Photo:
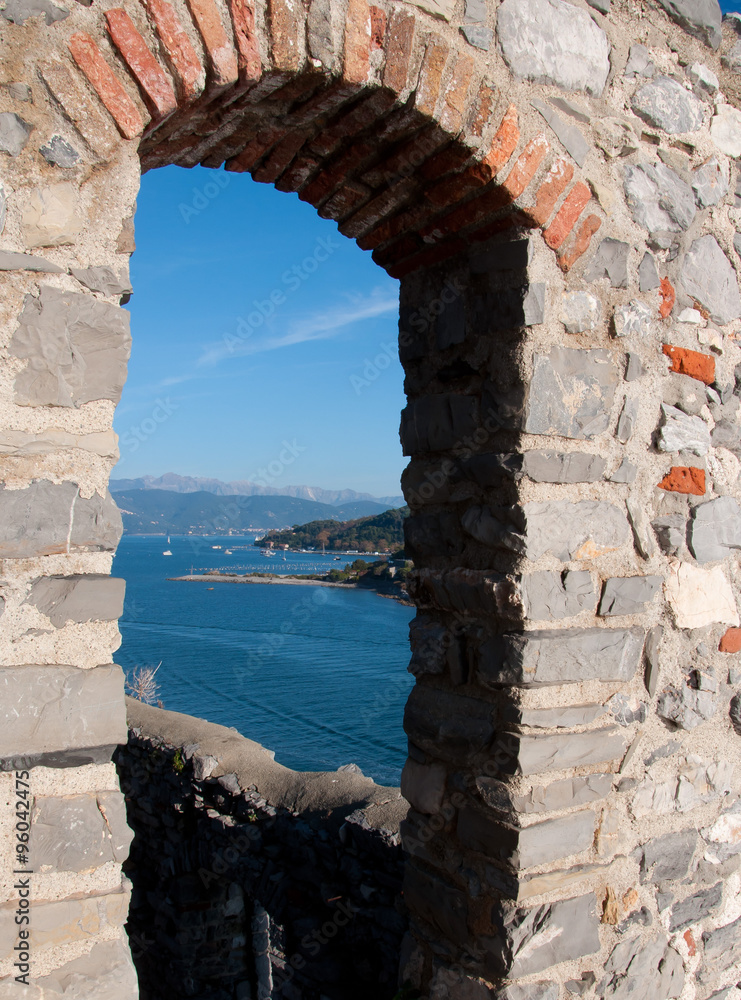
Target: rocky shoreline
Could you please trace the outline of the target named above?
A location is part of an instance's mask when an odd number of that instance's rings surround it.
[[[382,597],[389,598],[405,605],[411,605],[405,591],[395,592],[396,588],[380,585],[374,586],[353,581],[336,582],[314,577],[281,575],[239,574],[211,573],[213,574],[189,574],[167,579],[173,582],[194,582],[248,584],[273,584],[326,587],[344,589],[361,589],[372,590]]]

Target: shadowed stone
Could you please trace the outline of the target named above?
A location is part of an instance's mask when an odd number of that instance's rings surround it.
[[[718,49],[721,42],[721,29],[722,17],[721,10],[718,0],[658,0],[658,2],[675,22],[685,29],[689,33],[714,49]]]
[[[412,455],[418,452],[447,450],[453,448],[466,437],[474,434],[478,426],[477,419],[476,401],[471,397],[454,394],[439,394],[409,402],[406,408],[402,411],[400,436],[404,447],[404,454]]]
[[[663,582],[661,576],[635,576],[637,577],[611,578],[606,581],[599,607],[599,614],[603,616],[625,615],[643,613],[646,609],[646,604],[651,601]]]
[[[505,862],[515,868],[525,868],[548,863],[579,853],[591,847],[594,838],[595,814],[590,810],[583,810],[558,819],[548,820],[520,830],[505,825],[471,808],[464,808],[458,813],[457,834],[463,845],[476,852]]]
[[[690,896],[681,902],[674,905],[671,911],[669,928],[670,932],[674,932],[690,924],[699,922],[712,914],[720,904],[722,899],[722,882],[714,886]]]
[[[603,994],[605,1000],[636,1000],[640,997],[661,1000],[678,997],[683,990],[685,978],[683,961],[678,952],[671,947],[664,936],[654,936],[646,941],[639,936],[615,946],[605,966],[605,973],[608,978]]]
[[[120,792],[110,791],[96,794],[71,795],[62,797],[43,796],[35,799],[31,829],[30,848],[36,865],[56,872],[79,871],[94,868],[111,861],[121,862],[127,858],[133,832],[127,827],[124,797]]]
[[[593,282],[604,277],[608,278],[612,287],[621,288],[628,288],[628,259],[630,248],[629,244],[612,238],[605,238],[601,243],[589,266],[584,275],[586,281]]]
[[[80,154],[64,139],[58,135],[54,135],[45,146],[40,147],[39,151],[50,164],[63,168],[72,168],[80,161]]]
[[[535,482],[560,483],[594,482],[603,480],[606,462],[601,456],[578,452],[564,453],[541,451],[529,451],[524,454],[523,471]]]
[[[561,574],[550,570],[528,574],[522,578],[521,588],[526,616],[532,620],[554,620],[577,615],[585,610],[594,610],[598,599],[589,572],[572,571]]]
[[[1,112],[0,117],[0,152],[5,152],[15,157],[21,153],[27,143],[33,127],[26,122],[17,114],[10,112]],[[4,16],[7,8],[1,12]]]
[[[576,439],[593,437],[607,429],[617,378],[617,374],[609,351],[602,349],[580,350],[555,347],[547,354],[535,354],[533,375],[530,387],[524,428],[527,433],[536,434],[559,435]]]
[[[451,694],[444,694],[417,683],[411,692],[404,711],[404,728],[415,745],[438,756],[456,758],[480,751],[490,743],[495,733],[492,707],[479,700]]]
[[[710,427],[701,417],[688,415],[677,408],[664,403],[661,407],[662,420],[657,443],[659,450],[665,452],[689,452],[702,457],[708,453],[711,443]]]
[[[413,911],[447,939],[462,945],[468,938],[467,925],[467,901],[464,893],[440,878],[427,872],[422,872],[409,863],[405,867],[403,895]]]
[[[644,883],[649,880],[654,883],[665,881],[680,879],[687,875],[693,858],[699,835],[694,829],[680,832],[670,833],[654,839],[644,845],[641,863],[641,879]]]
[[[708,311],[713,321],[720,324],[726,324],[741,317],[741,300],[736,273],[714,236],[709,234],[693,242],[689,251],[685,256],[681,273],[681,282],[686,292],[701,303]]]
[[[445,789],[446,769],[440,764],[424,765],[408,757],[404,766],[401,777],[401,791],[403,796],[418,812],[429,815],[433,815],[439,813],[442,806]]]
[[[660,548],[666,555],[675,556],[681,552],[685,540],[686,530],[686,520],[684,515],[667,515],[652,522],[652,527],[656,535]]]
[[[679,134],[697,131],[702,125],[704,114],[703,103],[671,77],[660,76],[642,86],[632,99],[632,107],[636,114],[648,123],[670,134]]]
[[[696,214],[695,196],[691,187],[666,165],[644,163],[626,167],[624,185],[625,197],[635,223],[652,232],[661,231],[678,232],[688,229]]]
[[[736,501],[730,497],[721,497],[707,503],[699,505],[694,509],[689,531],[689,547],[699,563],[723,560],[735,550],[741,549],[741,509]]]
[[[600,97],[609,73],[609,42],[604,32],[598,28],[586,12],[560,0],[504,0],[497,12],[497,33],[505,60],[515,75],[538,83],[553,84],[569,91],[578,90]]]
[[[24,603],[33,605],[43,614],[48,616],[55,627],[62,627],[69,622],[110,621],[116,620],[122,615],[125,587],[125,580],[102,575],[90,574],[65,577],[45,577],[34,583],[29,596]]]

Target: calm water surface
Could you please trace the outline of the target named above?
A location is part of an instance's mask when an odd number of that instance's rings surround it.
[[[252,538],[172,536],[169,545],[163,536],[124,536],[113,564],[113,574],[127,580],[126,603],[120,626],[123,643],[115,658],[128,673],[135,666],[162,664],[157,675],[164,708],[193,715],[230,727],[272,749],[278,762],[297,770],[332,770],[351,761],[380,783],[398,784],[407,746],[402,727],[403,706],[413,682],[408,671],[408,624],[415,611],[370,592],[306,586],[219,584],[168,581],[167,577],[210,568],[292,574],[325,572],[357,557],[334,558],[292,553],[267,559],[251,545]]]

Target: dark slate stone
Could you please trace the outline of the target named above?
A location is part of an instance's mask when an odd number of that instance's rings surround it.
[[[60,768],[75,768],[85,766],[89,764],[108,764],[117,748],[117,744],[96,747],[56,751],[34,754],[26,754],[15,756],[0,757],[0,771],[10,771],[26,769],[31,769],[35,767]]]
[[[27,143],[33,127],[16,114],[11,112],[1,112],[0,117],[0,151],[15,156],[19,155]]]
[[[0,10],[0,15],[7,21],[23,26],[29,18],[34,16],[43,15],[47,26],[64,19],[70,14],[68,9],[56,5],[49,0],[5,0],[4,9]]]
[[[123,614],[125,580],[97,574],[79,575],[41,578],[33,584],[29,595],[24,603],[32,605],[49,618],[55,627],[62,627],[70,622],[82,623],[92,621],[115,621]]]
[[[681,25],[687,32],[715,49],[719,48],[722,37],[721,33],[722,15],[719,0],[658,0],[658,2],[675,22]]]
[[[630,250],[629,244],[612,238],[607,238],[601,241],[598,251],[592,259],[584,276],[586,281],[593,282],[606,276],[614,288],[628,288],[628,258]]]
[[[447,693],[443,694],[418,683],[412,690],[406,704],[404,714],[404,729],[414,744],[424,750],[438,756],[455,759],[479,752],[489,745],[495,734],[492,706],[477,699]]]
[[[468,905],[465,893],[434,875],[421,871],[409,863],[405,868],[404,889],[404,896],[415,913],[430,924],[445,939],[461,945],[465,943],[468,937],[467,924]]]
[[[604,349],[582,350],[554,347],[549,354],[536,354],[530,388],[524,430],[532,434],[559,435],[576,439],[593,437],[607,429],[617,378],[610,352]]]
[[[545,451],[529,451],[524,454],[523,471],[535,482],[560,483],[600,482],[604,477],[606,463],[604,458],[598,455],[576,452],[564,453]]]
[[[642,723],[645,722],[647,715],[647,708],[645,703],[636,698],[631,698],[621,693],[616,693],[609,701],[606,706],[609,709],[618,725],[625,727],[629,726],[636,722]]]
[[[681,552],[684,543],[686,532],[686,521],[685,516],[678,514],[664,516],[653,521],[652,525],[660,547],[666,555],[675,556]]]
[[[741,959],[741,917],[731,923],[703,934],[704,950],[704,968],[715,973],[721,972],[737,964]]]
[[[642,999],[665,1000],[678,997],[683,990],[685,978],[683,961],[678,952],[670,946],[664,935],[655,935],[647,940],[639,936],[618,944],[613,950],[605,966],[606,983],[602,994],[606,1000],[635,1000]]]
[[[741,509],[734,499],[726,496],[695,507],[689,531],[689,547],[700,564],[715,561],[720,561],[737,550],[741,549]]]
[[[457,825],[457,834],[462,843],[469,849],[504,862],[516,868],[525,868],[552,862],[586,850],[591,846],[594,839],[595,815],[592,810],[581,810],[560,818],[548,820],[518,830],[508,826],[472,808],[462,808],[459,813]]]
[[[473,397],[456,394],[439,394],[411,401],[402,412],[400,433],[405,455],[412,455],[420,452],[439,451],[453,449],[467,437],[471,437],[478,427],[477,410],[477,402]]]
[[[710,888],[694,894],[673,906],[671,911],[669,928],[670,932],[674,932],[690,924],[699,922],[709,916],[715,911],[722,901],[723,887],[720,882]]]
[[[729,714],[733,727],[737,734],[741,736],[741,695],[737,694],[731,699],[729,710]]]
[[[634,577],[613,578],[606,580],[599,608],[599,616],[609,616],[638,614],[646,611],[646,604],[653,599],[663,582],[663,578],[658,576],[637,576]]]
[[[80,155],[65,139],[58,135],[53,135],[49,142],[45,145],[41,147],[39,151],[49,164],[64,168],[73,168],[80,160]]]
[[[644,845],[641,863],[641,881],[658,882],[684,878],[688,873],[697,843],[698,835],[694,829],[672,833],[653,839]]]
[[[649,124],[671,134],[679,134],[697,131],[703,125],[704,109],[702,102],[675,80],[666,76],[659,76],[645,84],[637,91],[632,100],[632,108],[637,115]]]
[[[627,355],[627,363],[624,377],[627,382],[633,381],[641,377],[644,373],[643,364],[639,355],[630,351]]]
[[[660,279],[655,259],[649,252],[646,252],[639,266],[639,288],[641,292],[650,291],[660,286]]]

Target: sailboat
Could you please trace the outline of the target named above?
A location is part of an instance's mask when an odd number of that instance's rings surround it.
[[[162,552],[163,556],[172,556],[172,553],[169,547],[170,543],[171,544],[170,540],[170,536],[168,534],[167,539],[168,548],[164,551]]]

